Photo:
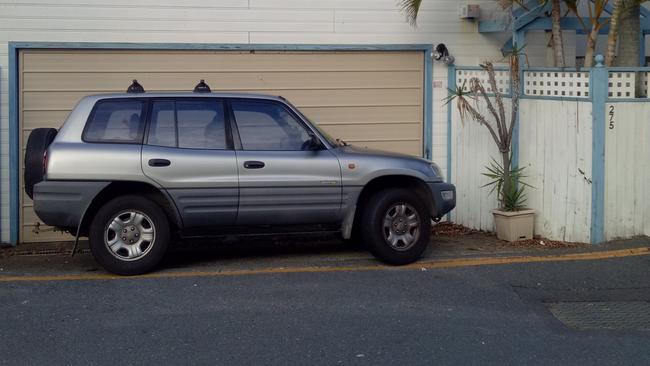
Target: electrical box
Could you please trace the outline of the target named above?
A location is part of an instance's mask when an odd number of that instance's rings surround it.
[[[462,4],[460,5],[459,6],[459,18],[462,19],[474,19],[479,18],[480,14],[480,5],[476,4]]]

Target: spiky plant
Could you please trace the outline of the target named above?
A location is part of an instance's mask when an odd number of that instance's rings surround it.
[[[524,185],[519,185],[522,174],[522,168],[511,168],[511,151],[512,137],[519,106],[520,92],[520,61],[526,58],[522,47],[514,46],[507,56],[511,80],[511,100],[512,104],[510,118],[507,118],[502,95],[499,91],[496,80],[495,68],[492,62],[485,62],[481,67],[487,72],[489,85],[494,94],[492,99],[479,79],[475,77],[470,79],[469,83],[449,89],[449,94],[444,102],[449,103],[455,100],[462,121],[470,119],[486,127],[499,150],[501,158],[501,163],[493,163],[487,166],[485,175],[492,179],[493,190],[497,190],[497,196],[501,209],[508,210],[517,210],[522,208],[524,196]],[[480,113],[476,106],[480,100],[484,102],[489,113],[487,116]]]

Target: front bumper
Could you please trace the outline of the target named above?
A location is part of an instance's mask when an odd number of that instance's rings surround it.
[[[452,210],[456,205],[456,190],[454,185],[442,182],[435,183],[427,183],[431,191],[433,199],[433,205],[431,215],[435,220],[440,218]]]

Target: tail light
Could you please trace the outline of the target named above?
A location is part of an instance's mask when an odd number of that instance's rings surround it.
[[[43,155],[43,164],[42,169],[43,177],[46,177],[47,172],[48,156],[47,149],[46,149]]]

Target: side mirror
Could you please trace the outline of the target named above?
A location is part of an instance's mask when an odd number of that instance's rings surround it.
[[[310,134],[310,139],[305,143],[306,147],[306,150],[314,151],[321,150],[323,146],[321,142],[315,134]]]

